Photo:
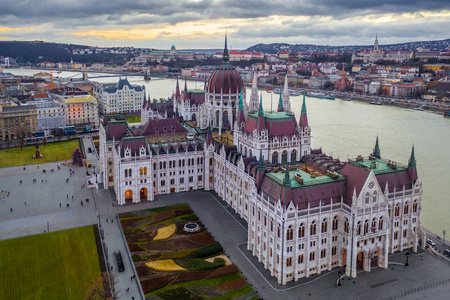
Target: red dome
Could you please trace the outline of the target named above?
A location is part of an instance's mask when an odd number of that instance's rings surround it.
[[[223,64],[216,69],[212,74],[209,79],[208,84],[208,93],[221,93],[223,90],[223,94],[236,94],[240,93],[242,88],[244,84],[242,79],[240,75],[234,68],[234,67],[228,64]]]

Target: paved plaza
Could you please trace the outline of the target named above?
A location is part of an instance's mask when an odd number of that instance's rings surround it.
[[[117,288],[120,299],[143,299],[138,280],[132,279],[133,275],[137,276],[116,216],[120,213],[181,203],[188,203],[211,233],[222,245],[226,254],[239,268],[243,275],[263,299],[448,299],[450,288],[450,263],[448,259],[425,252],[414,254],[409,257],[409,266],[404,266],[406,259],[405,253],[399,253],[389,257],[390,264],[388,269],[376,268],[369,273],[360,270],[356,279],[343,277],[340,288],[336,287],[339,268],[327,272],[281,286],[246,248],[247,234],[247,223],[231,210],[231,207],[213,193],[198,191],[156,196],[156,201],[117,207],[113,191],[85,187],[95,168],[70,168],[58,162],[38,165],[4,168],[0,170],[0,240],[89,225],[98,224],[103,232],[107,258],[118,281]],[[125,268],[125,272],[118,272],[113,252],[121,250]],[[99,170],[96,153],[85,152],[88,160]],[[85,149],[93,147],[92,140],[85,138],[83,142]],[[69,168],[75,173],[70,175]],[[90,174],[88,178],[86,172]]]

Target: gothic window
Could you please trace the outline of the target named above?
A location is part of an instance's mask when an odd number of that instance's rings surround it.
[[[290,257],[288,259],[287,257],[286,263],[287,268],[288,267],[292,266],[292,258]]]
[[[302,264],[304,260],[303,255],[304,254],[302,254],[298,256],[298,264]]]
[[[406,202],[404,206],[404,213],[402,214],[407,215],[408,215],[409,211],[409,202]]]
[[[144,167],[144,175],[147,175],[147,167]]]
[[[380,217],[378,225],[378,230],[383,230],[383,217]]]
[[[128,177],[128,169],[125,169],[125,177]]]
[[[397,217],[400,215],[400,207],[398,202],[395,206],[394,216]]]
[[[287,163],[288,155],[288,153],[285,149],[282,153],[282,163]]]
[[[288,228],[286,236],[286,240],[292,240],[293,238],[293,230],[291,224]]]
[[[315,259],[315,252],[311,252],[310,255],[310,261],[316,260]]]
[[[314,220],[311,225],[310,228],[310,235],[315,235],[316,233],[316,221]]]
[[[414,199],[413,208],[413,213],[417,213],[418,204],[416,199],[415,201]]]
[[[369,222],[366,218],[364,225],[364,235],[367,234],[369,226]]]
[[[338,219],[336,215],[333,219],[332,229],[333,231],[338,230]]]
[[[140,175],[143,175],[143,167],[140,167]]]
[[[145,155],[145,149],[146,148],[142,147],[140,153],[141,156]]]
[[[295,150],[294,149],[291,153],[291,162],[296,162],[297,158],[297,151]]]
[[[273,231],[273,220],[271,220],[270,225],[270,229],[272,233]]]
[[[362,224],[361,226],[361,221],[358,221],[357,226],[357,235],[361,235],[361,230]]]
[[[129,148],[127,148],[125,152],[125,157],[130,157],[131,156],[131,152]]]
[[[280,238],[281,230],[281,228],[279,224],[278,223],[277,232],[277,237]]]
[[[299,228],[298,231],[298,238],[304,238],[305,236],[305,227],[304,223],[301,223]]]
[[[375,191],[373,192],[372,201],[375,202],[376,202],[377,198],[377,192]]]
[[[365,203],[368,204],[370,200],[370,196],[368,192],[365,194]]]
[[[376,227],[376,218],[373,218],[371,226],[371,228],[373,231]]]
[[[321,258],[325,258],[326,256],[326,249],[322,249],[321,252]]]
[[[321,233],[326,233],[327,231],[327,220],[325,219],[323,219],[321,229]]]
[[[344,222],[344,231],[345,233],[349,233],[349,222],[347,218],[346,218]]]
[[[274,152],[272,155],[272,163],[274,164],[278,164],[278,152]]]

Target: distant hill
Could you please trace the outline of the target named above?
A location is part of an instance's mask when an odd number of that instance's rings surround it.
[[[342,52],[365,51],[373,49],[373,45],[365,45],[335,46],[322,45],[302,44],[295,44],[293,45],[285,43],[274,43],[270,44],[257,44],[246,49],[246,51],[253,52],[260,52],[267,53],[283,51],[300,52]],[[414,42],[391,44],[379,45],[379,48],[383,48],[385,50],[415,50],[419,47],[427,49],[444,50],[450,48],[450,39],[445,39],[447,40]]]
[[[88,46],[54,43],[50,43],[39,41],[0,41],[0,56],[11,57],[22,63],[29,62],[33,63],[46,61],[55,62],[70,62],[72,49],[80,49],[89,48]]]

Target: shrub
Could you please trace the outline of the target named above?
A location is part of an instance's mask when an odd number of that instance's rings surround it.
[[[192,293],[184,287],[179,287],[181,288],[172,289],[157,293],[158,297],[159,297],[165,300],[177,300],[181,299],[192,300],[200,300],[204,299]]]
[[[133,254],[132,256],[133,262],[141,261],[142,259],[141,255]]]
[[[183,249],[181,250],[180,250],[172,252],[166,252],[161,254],[160,259],[168,259],[183,258],[189,256],[193,251],[193,249]]]
[[[180,218],[185,221],[197,221],[198,219],[197,215],[193,214],[189,214],[185,215],[180,217]]]
[[[170,283],[175,277],[175,275],[166,275],[164,276],[154,277],[142,280],[141,279],[141,283],[144,294],[160,289],[164,287]]]
[[[239,270],[236,265],[232,264],[231,265],[225,266],[220,267],[213,271],[213,272],[206,276],[207,279],[212,278],[216,278],[221,277],[239,272]]]
[[[177,259],[175,260],[177,264],[189,270],[189,271],[193,271],[208,270],[217,268],[222,266],[225,264],[222,262],[208,262],[201,258],[191,258],[187,259]]]
[[[201,248],[193,252],[191,255],[192,258],[200,258],[212,256],[219,253],[222,253],[223,249],[220,243],[218,242],[213,243],[215,244],[208,245]]]

